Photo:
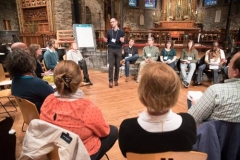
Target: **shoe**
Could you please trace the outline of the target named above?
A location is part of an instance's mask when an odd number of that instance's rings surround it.
[[[90,80],[89,82],[85,82],[86,85],[93,85],[93,84]]]
[[[128,82],[129,81],[129,77],[126,77],[125,82]]]
[[[89,85],[93,85],[93,84],[90,80],[89,78],[84,81]]]
[[[118,82],[116,81],[114,81],[114,85],[117,86],[118,86]]]
[[[196,82],[192,85],[195,86],[199,86],[203,84],[200,82]]]
[[[182,83],[186,89],[187,88],[189,87],[189,83],[185,81],[183,81]]]
[[[109,88],[113,88],[113,83],[111,82],[109,82]]]

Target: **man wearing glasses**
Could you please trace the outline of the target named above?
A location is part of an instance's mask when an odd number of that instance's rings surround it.
[[[113,80],[115,86],[118,86],[119,70],[121,57],[122,55],[122,46],[124,42],[124,31],[118,27],[118,21],[115,19],[117,18],[111,18],[110,22],[112,28],[107,31],[107,37],[103,37],[104,42],[106,42],[108,46],[108,54],[109,72],[109,88],[112,88],[113,86]],[[113,75],[113,67],[115,67],[115,72],[113,77]]]

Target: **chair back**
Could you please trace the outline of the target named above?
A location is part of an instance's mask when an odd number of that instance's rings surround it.
[[[29,101],[25,99],[15,96],[16,103],[17,103],[21,111],[24,121],[24,123],[28,124],[32,121],[31,120],[35,119],[39,119],[39,114],[37,110],[36,105]]]
[[[55,147],[55,149],[48,154],[49,159],[52,160],[60,160],[58,152],[59,147]]]
[[[48,70],[45,63],[44,58],[42,61],[42,65],[43,71],[47,71]]]
[[[4,70],[2,64],[0,62],[0,82],[5,80],[6,79]]]
[[[200,152],[191,151],[189,152],[165,152],[159,153],[143,154],[127,152],[127,160],[206,160],[207,158],[207,154]]]
[[[63,60],[67,60],[67,55],[65,53],[63,56]]]

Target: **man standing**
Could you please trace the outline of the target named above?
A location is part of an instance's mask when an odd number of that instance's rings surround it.
[[[114,85],[117,86],[118,86],[119,70],[121,57],[122,55],[122,45],[124,42],[124,31],[118,27],[118,21],[115,19],[117,18],[111,18],[110,22],[112,27],[112,28],[107,31],[107,38],[103,37],[103,39],[108,45],[108,54],[109,72],[109,87],[112,88],[113,86],[113,79],[114,81]],[[115,69],[114,78],[113,76],[113,67],[115,67]]]
[[[154,39],[153,37],[149,37],[148,40],[148,46],[145,46],[143,49],[143,54],[142,58],[145,60],[141,62],[139,68],[138,76],[137,80],[137,84],[140,80],[141,76],[141,72],[142,70],[147,64],[152,63],[157,61],[159,55],[159,51],[158,47],[157,47],[153,45],[154,43]]]
[[[44,53],[44,61],[47,68],[48,69],[54,70],[55,67],[59,61],[59,57],[58,53],[55,49],[58,47],[58,43],[56,39],[50,39],[48,43],[49,47],[48,45],[49,49]]]
[[[129,46],[125,47],[124,48],[123,58],[125,58],[121,61],[124,63],[125,63],[125,72],[126,80],[124,81],[128,82],[129,80],[129,69],[130,63],[135,63],[135,62],[139,57],[138,52],[138,48],[132,45],[134,45],[134,39],[130,39],[129,44]]]
[[[215,84],[207,88],[205,92],[198,101],[192,100],[193,105],[191,107],[188,112],[188,113],[192,115],[197,123],[201,123],[205,121],[212,120],[220,120],[229,122],[233,122],[240,123],[240,91],[239,93],[240,85],[240,52],[237,52],[230,61],[228,71],[228,75],[230,79],[226,80],[225,79],[225,83],[219,84]]]

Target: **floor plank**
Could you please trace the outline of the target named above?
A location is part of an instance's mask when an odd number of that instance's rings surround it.
[[[98,70],[90,70],[89,74],[92,82],[93,82],[93,86],[86,86],[81,88],[85,94],[85,98],[89,99],[101,109],[105,118],[108,123],[114,125],[118,127],[122,121],[124,119],[132,117],[137,117],[139,113],[145,109],[145,108],[140,102],[138,98],[137,89],[138,85],[132,78],[129,82],[125,82],[125,78],[124,76],[119,79],[119,86],[111,88],[108,87],[108,73],[103,73]],[[196,91],[204,91],[212,82],[204,82],[205,85],[201,86],[191,86],[187,89],[182,86],[177,104],[173,107],[173,111],[178,113],[187,111],[187,104],[186,100],[187,92],[191,90]],[[17,140],[16,157],[19,158],[21,151],[21,144],[23,140],[25,133],[21,131],[21,128],[23,120],[19,109],[18,107],[18,112],[11,112],[11,114],[15,119],[13,127],[16,131]],[[122,160],[126,159],[122,156],[118,146],[118,142],[116,142],[112,149],[107,153],[110,159],[111,160]],[[6,102],[6,99],[1,99],[1,102]],[[0,114],[0,117],[6,116],[6,114]],[[0,113],[4,110],[0,107]],[[12,109],[12,107],[7,107],[8,110]],[[103,157],[102,160],[106,160],[106,157]]]

